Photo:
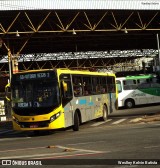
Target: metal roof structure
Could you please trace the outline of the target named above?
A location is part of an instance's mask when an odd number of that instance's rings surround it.
[[[36,63],[47,61],[54,62],[54,66],[58,65],[55,61],[61,60],[71,60],[75,62],[73,66],[77,66],[77,61],[84,60],[82,65],[85,66],[86,59],[90,59],[91,63],[95,58],[106,59],[99,62],[110,62],[108,65],[117,61],[121,62],[127,57],[129,61],[132,59],[142,56],[157,56],[157,35],[160,31],[160,2],[157,0],[142,1],[138,0],[112,0],[107,1],[89,0],[57,0],[53,1],[49,0],[45,1],[39,0],[28,0],[27,2],[22,0],[4,0],[6,1],[0,0],[0,7],[0,63],[0,70],[3,71],[7,70],[7,61],[8,51],[11,51],[12,58],[16,57],[21,64],[27,62],[38,62]],[[106,61],[111,58],[115,58],[116,61]],[[65,61],[66,66],[68,67],[68,63]],[[95,61],[91,64],[94,65]]]

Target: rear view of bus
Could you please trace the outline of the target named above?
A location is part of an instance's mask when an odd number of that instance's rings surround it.
[[[156,103],[160,103],[160,85],[159,81],[156,76],[157,75],[152,75],[148,75],[130,76],[118,78],[116,79],[116,83],[118,91],[118,107],[121,107],[132,108],[136,105],[147,104]]]

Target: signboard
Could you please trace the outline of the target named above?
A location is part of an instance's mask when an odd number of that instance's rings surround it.
[[[26,0],[0,0],[0,10],[44,10],[42,9],[54,10],[58,9],[59,10],[64,9],[69,10],[85,9],[83,10],[91,9],[89,10],[96,9],[105,9],[124,10],[159,10],[160,8],[160,1],[158,0]]]
[[[21,74],[19,75],[19,79],[22,80],[26,80],[35,79],[46,78],[50,78],[50,73],[46,72],[48,73],[44,72],[40,72],[42,73],[35,73]]]
[[[4,100],[0,100],[0,121],[6,121],[6,117],[5,110]]]

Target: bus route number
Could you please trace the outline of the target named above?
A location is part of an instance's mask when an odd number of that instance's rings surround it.
[[[49,73],[38,73],[37,76],[37,78],[42,78],[49,77]]]

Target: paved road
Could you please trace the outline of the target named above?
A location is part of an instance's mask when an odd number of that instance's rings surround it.
[[[139,118],[142,118],[147,115],[148,116],[153,116],[157,114],[159,114],[160,110],[160,105],[158,104],[154,104],[156,105],[146,106],[139,106],[135,108],[131,109],[121,109],[110,115],[107,121],[103,122],[98,122],[94,120],[95,121],[88,122],[82,125],[81,128],[83,128],[92,127],[92,128],[105,125],[110,126],[122,125],[129,124],[134,124],[139,123]],[[26,133],[21,131],[14,131],[12,128],[12,122],[10,121],[8,122],[1,122],[0,125],[0,137],[4,137],[21,136],[26,135]]]
[[[34,136],[31,132],[27,134],[23,132],[16,132],[11,129],[11,123],[2,123],[0,131],[0,158],[4,160],[12,158],[12,161],[16,159],[20,159],[26,163],[25,161],[34,159],[38,161],[42,161],[43,167],[49,167],[48,164],[52,167],[77,167],[91,167],[132,168],[137,168],[141,167],[140,163],[151,161],[155,161],[151,163],[154,164],[159,163],[160,155],[160,147],[159,143],[160,137],[160,121],[152,122],[130,122],[136,119],[145,116],[147,113],[150,117],[150,113],[158,113],[160,108],[159,104],[151,107],[140,107],[129,110],[121,110],[116,113],[111,115],[109,119],[105,122],[101,122],[93,121],[83,124],[79,132],[73,132],[72,129],[60,130],[48,133],[43,133],[38,136]],[[160,165],[143,165],[144,168],[160,167]],[[14,168],[15,167],[22,162],[12,162]],[[139,164],[133,164],[133,160],[137,159],[139,162]],[[117,165],[122,161],[124,161],[122,165]],[[63,165],[54,165],[60,163]],[[137,113],[142,113],[139,115],[135,114]],[[45,159],[44,163],[42,159]],[[66,163],[67,160],[70,163]],[[40,164],[39,162],[36,164]],[[61,159],[63,160],[56,160]]]
[[[123,125],[120,125],[109,127],[106,125],[95,127],[94,128],[90,127],[83,129],[83,128],[78,132],[74,132],[70,130],[62,131],[56,131],[50,134],[43,134],[40,136],[33,136],[31,133],[30,136],[24,136],[5,138],[1,138],[0,149],[0,159],[8,159],[12,158],[13,160],[18,159],[27,160],[25,159],[31,160],[33,159],[38,160],[45,159],[45,164],[57,164],[61,161],[62,166],[55,166],[58,167],[64,167],[67,158],[71,164],[77,164],[69,167],[97,167],[91,164],[98,164],[98,167],[111,167],[109,164],[113,161],[112,167],[117,168],[119,166],[117,161],[123,161],[124,158],[127,162],[131,159],[142,161],[153,160],[159,163],[160,149],[159,140],[160,138],[160,134],[156,134],[160,131],[160,122],[156,122],[154,123],[132,124],[127,126]],[[138,168],[140,165],[126,165],[121,165],[120,168],[126,168],[133,167]],[[52,160],[54,159],[61,159],[63,160]],[[75,160],[75,163],[73,159],[81,159],[79,160]],[[89,160],[93,158],[93,161]],[[102,166],[102,161],[104,165]]]
[[[99,122],[93,121],[83,124],[79,132],[74,132],[70,129],[56,131],[48,133],[44,133],[38,136],[34,136],[32,132],[28,133],[13,131],[11,123],[1,123],[0,136],[0,159],[7,160],[11,159],[11,164],[14,164],[13,168],[18,166],[15,164],[35,164],[27,161],[35,160],[38,165],[39,163],[46,164],[40,167],[48,167],[52,165],[51,167],[68,167],[66,168],[75,167],[89,167],[130,168],[138,168],[148,161],[154,165],[143,165],[144,168],[160,167],[154,164],[159,164],[160,158],[160,147],[159,143],[160,139],[160,121],[152,122],[140,122],[136,123],[130,122],[145,115],[153,116],[154,114],[159,112],[160,106],[156,104],[156,106],[133,108],[135,109],[126,110],[122,109],[116,113],[111,115],[109,119],[105,122]],[[16,163],[15,159],[21,160]],[[138,162],[133,164],[133,160]]]

